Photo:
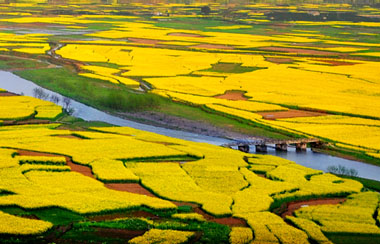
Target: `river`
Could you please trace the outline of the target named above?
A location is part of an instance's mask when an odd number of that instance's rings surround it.
[[[187,132],[163,128],[144,124],[116,117],[91,107],[75,101],[72,101],[70,105],[74,110],[73,116],[80,118],[87,121],[100,121],[119,126],[126,126],[141,130],[152,132],[159,134],[181,139],[198,142],[202,142],[217,145],[225,144],[231,142],[230,140],[222,138],[208,136]],[[312,152],[309,148],[306,152],[296,152],[295,148],[289,147],[287,152],[280,152],[276,151],[272,148],[268,147],[268,154],[278,156],[295,162],[301,165],[315,169],[326,171],[328,166],[336,166],[341,165],[347,168],[352,168],[358,170],[358,176],[363,178],[372,179],[380,181],[380,167],[359,162],[345,159],[324,154]],[[40,88],[51,95],[55,95],[59,97],[63,100],[63,96],[49,90],[40,87],[32,82],[19,77],[10,72],[0,71],[0,87],[14,93],[30,96],[34,95],[33,89]],[[251,153],[255,153],[254,149]]]

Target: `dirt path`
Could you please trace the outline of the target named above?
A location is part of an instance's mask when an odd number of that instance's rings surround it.
[[[281,213],[281,217],[284,218],[287,216],[293,216],[293,214],[296,210],[306,206],[325,205],[332,204],[334,205],[343,203],[346,199],[344,198],[333,198],[329,199],[317,199],[302,201],[297,201],[291,202],[286,204],[286,209],[285,211]]]

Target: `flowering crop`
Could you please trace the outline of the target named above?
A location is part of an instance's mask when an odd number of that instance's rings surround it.
[[[287,220],[289,220],[296,226],[305,232],[309,237],[311,239],[315,241],[320,244],[331,244],[332,242],[327,239],[327,238],[322,232],[320,228],[317,224],[310,220],[301,218],[297,218],[289,216],[287,216]]]
[[[26,235],[40,234],[41,233],[45,232],[53,226],[51,223],[44,221],[25,218],[20,217],[11,215],[0,211],[0,234]]]
[[[127,169],[124,165],[122,161],[113,160],[109,159],[99,159],[90,163],[90,165],[95,176],[95,177],[101,181],[106,182],[138,182],[140,178],[133,174],[131,170]]]
[[[62,107],[55,105],[49,105],[45,106],[40,106],[36,108],[37,115],[36,113],[35,118],[42,119],[54,119],[62,113]]]
[[[151,229],[142,236],[133,238],[133,239],[128,242],[128,243],[133,244],[148,244],[153,243],[172,244],[179,244],[184,243],[195,234],[193,232],[185,231],[169,230]]]
[[[176,213],[178,214],[173,214],[171,217],[180,219],[185,220],[195,220],[199,221],[203,222],[201,221],[206,221],[204,217],[202,215],[195,213]]]
[[[54,157],[42,156],[16,156],[15,159],[19,161],[20,164],[38,164],[57,165],[62,165],[66,164],[66,160],[65,157],[59,156]]]
[[[246,244],[251,243],[251,242],[253,238],[253,234],[251,229],[246,227],[232,227],[232,229],[230,233],[230,243],[233,244]]]

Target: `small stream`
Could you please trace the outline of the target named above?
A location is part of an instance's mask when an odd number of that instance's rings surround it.
[[[208,136],[187,132],[163,128],[144,124],[116,117],[83,104],[72,100],[70,105],[74,110],[73,116],[89,121],[100,121],[119,126],[124,126],[155,133],[167,136],[196,142],[202,142],[217,145],[225,144],[231,142],[230,140],[222,138]],[[287,152],[279,152],[268,146],[268,154],[278,156],[295,162],[301,165],[315,169],[326,171],[327,167],[332,165],[336,166],[341,165],[347,168],[352,168],[358,170],[358,176],[361,177],[380,181],[380,167],[359,162],[345,159],[324,154],[312,152],[309,148],[306,152],[296,152],[295,148],[289,147]],[[50,95],[55,95],[59,97],[63,100],[63,96],[49,90],[40,87],[32,82],[19,77],[10,72],[0,71],[0,87],[14,93],[30,96],[34,96],[33,89],[36,88],[40,88]],[[254,149],[250,153],[255,153]]]

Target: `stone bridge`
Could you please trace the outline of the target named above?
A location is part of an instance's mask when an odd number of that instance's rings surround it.
[[[240,139],[236,139],[232,142],[227,144],[223,144],[222,146],[232,148],[233,146],[237,146],[239,150],[245,152],[249,152],[250,146],[255,146],[257,152],[267,152],[268,145],[275,145],[275,149],[278,151],[287,151],[288,145],[295,145],[297,152],[306,151],[308,143],[312,147],[318,147],[323,143],[319,139],[311,138],[301,138],[299,139],[280,140],[278,139],[243,139],[245,140]]]

